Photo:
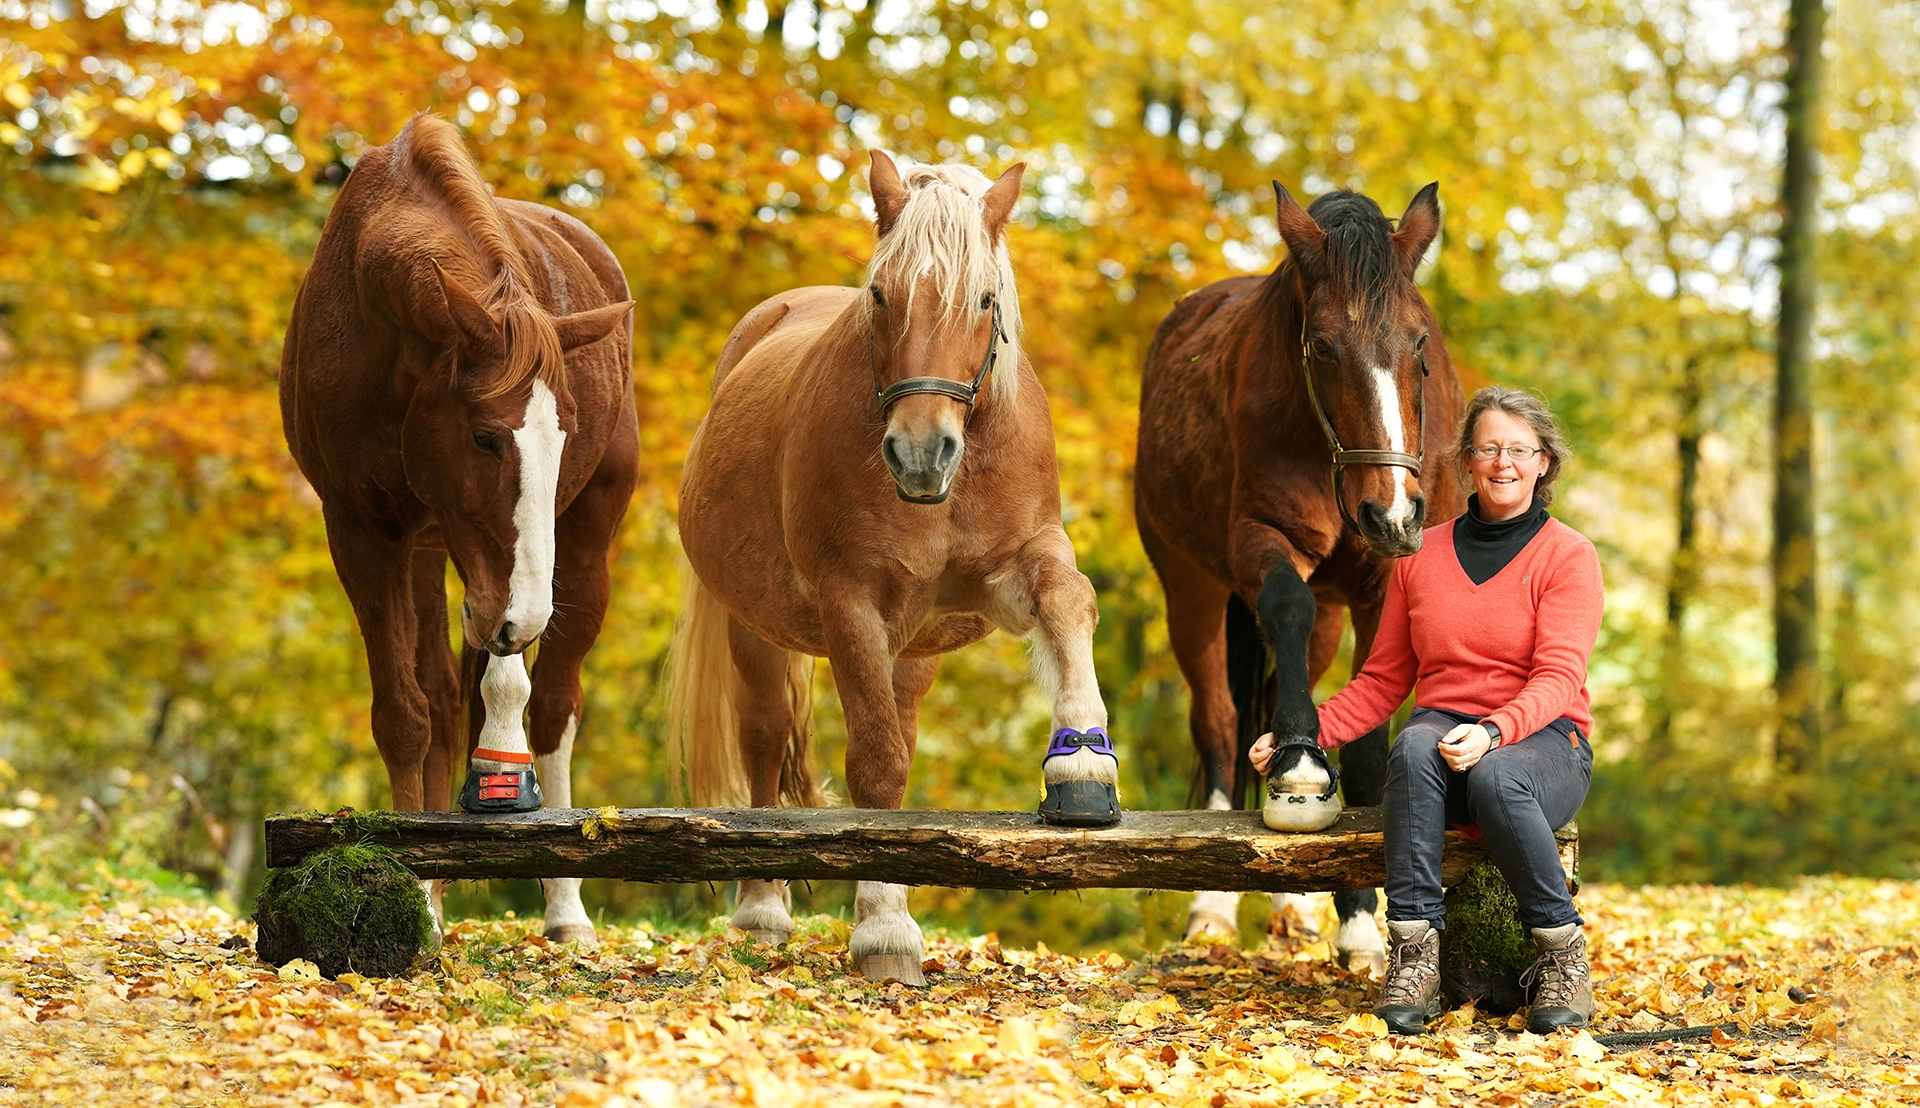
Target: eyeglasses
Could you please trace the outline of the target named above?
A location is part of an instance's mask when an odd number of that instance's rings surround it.
[[[1503,447],[1491,443],[1473,447],[1470,452],[1471,456],[1482,461],[1493,461],[1504,451],[1509,458],[1516,462],[1526,462],[1538,454],[1546,452],[1544,448],[1516,444]]]

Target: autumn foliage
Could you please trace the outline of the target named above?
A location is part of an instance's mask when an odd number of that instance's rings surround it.
[[[1030,169],[1010,237],[1033,357],[1054,407],[1069,531],[1101,598],[1098,657],[1131,806],[1182,807],[1190,779],[1182,683],[1167,650],[1158,589],[1132,530],[1130,470],[1144,344],[1174,298],[1208,281],[1276,262],[1270,178],[1304,196],[1354,186],[1397,212],[1421,185],[1439,180],[1446,220],[1424,288],[1468,377],[1539,388],[1565,417],[1578,449],[1560,512],[1601,548],[1610,604],[1593,675],[1601,762],[1583,828],[1594,874],[1636,879],[1776,878],[1810,869],[1909,874],[1920,806],[1920,663],[1908,645],[1920,608],[1915,456],[1920,399],[1907,382],[1920,347],[1914,113],[1920,58],[1911,2],[1839,0],[1831,20],[1816,430],[1823,534],[1823,704],[1830,740],[1810,781],[1781,780],[1770,757],[1766,443],[1781,25],[1779,5],[1737,2],[1704,17],[1678,1],[1300,3],[989,0],[270,1],[231,4],[0,0],[0,771],[19,819],[57,820],[238,894],[257,871],[250,845],[267,810],[385,804],[359,638],[329,561],[316,502],[287,459],[274,398],[280,334],[331,198],[358,154],[427,109],[457,122],[496,193],[565,207],[611,244],[637,293],[635,363],[644,451],[641,485],[621,538],[612,613],[589,666],[576,795],[588,804],[667,802],[657,679],[678,593],[673,511],[681,457],[704,408],[714,356],[739,313],[777,289],[856,280],[871,245],[864,151]],[[1018,645],[996,638],[950,659],[929,701],[909,805],[1031,808],[1046,717]],[[1153,929],[1152,910],[1125,896],[1027,899],[927,891],[928,908],[1075,945]],[[604,889],[602,904],[707,910],[706,890]],[[839,723],[823,668],[819,722],[836,768]]]

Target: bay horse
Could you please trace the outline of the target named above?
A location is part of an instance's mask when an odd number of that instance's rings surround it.
[[[918,166],[902,174],[884,151],[870,155],[878,242],[863,287],[800,287],[764,301],[742,317],[720,353],[711,404],[686,458],[678,519],[691,574],[673,649],[669,732],[698,804],[819,805],[807,725],[811,658],[828,657],[847,721],[846,782],[853,804],[865,808],[900,808],[917,739],[917,711],[943,655],[999,629],[1032,639],[1034,669],[1051,694],[1053,738],[1043,758],[1043,819],[1087,827],[1118,822],[1117,763],[1092,662],[1095,596],[1064,531],[1049,405],[1033,367],[1020,348],[1020,305],[1003,237],[1025,170],[1017,163],[993,182],[966,166]],[[901,885],[859,882],[849,952],[857,971],[921,985],[922,937]],[[793,931],[787,881],[742,881],[732,922],[762,940],[782,943]]]
[[[457,752],[469,762],[463,807],[496,812],[571,806],[570,765],[581,705],[580,667],[600,630],[609,595],[608,552],[637,480],[638,433],[630,367],[631,301],[621,269],[606,245],[578,220],[543,206],[492,197],[453,125],[424,113],[413,118],[392,143],[365,152],[341,188],[300,288],[283,346],[280,391],[284,430],[293,456],[320,499],[332,558],[362,631],[372,686],[371,723],[397,811],[447,808]],[[544,880],[547,937],[593,943],[596,933],[579,900],[579,879]],[[462,663],[456,668],[449,638],[444,569],[450,556],[464,586]],[[521,654],[537,639],[541,643],[530,680]],[[437,927],[443,882],[428,882]],[[531,700],[532,750],[521,723]]]
[[[1435,320],[1413,277],[1440,226],[1437,183],[1420,190],[1395,228],[1372,199],[1347,191],[1328,193],[1303,210],[1276,181],[1278,228],[1289,255],[1272,273],[1224,279],[1183,298],[1159,325],[1144,368],[1135,481],[1137,527],[1166,594],[1170,642],[1191,692],[1190,725],[1207,805],[1217,809],[1242,807],[1258,784],[1246,752],[1263,730],[1281,746],[1269,771],[1277,803],[1280,777],[1312,778],[1330,800],[1337,777],[1313,744],[1320,730],[1311,690],[1336,655],[1344,606],[1354,629],[1353,671],[1361,669],[1375,636],[1393,559],[1420,549],[1422,524],[1450,519],[1464,508],[1460,490],[1444,477],[1422,484],[1422,459],[1443,457],[1461,411],[1461,389]],[[1385,951],[1372,917],[1377,896],[1368,890],[1335,894],[1341,924],[1334,943],[1344,963],[1380,973]],[[1380,803],[1388,738],[1383,727],[1340,750],[1346,800],[1360,806]],[[1235,929],[1233,895],[1202,892],[1193,901],[1188,934]],[[1300,909],[1276,895],[1275,910]]]

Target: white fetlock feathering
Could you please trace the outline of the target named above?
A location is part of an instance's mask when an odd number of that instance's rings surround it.
[[[479,749],[499,751],[505,753],[531,755],[522,718],[531,694],[531,683],[526,670],[524,656],[523,655],[489,656],[481,685],[485,716],[478,744]],[[525,763],[512,763],[476,757],[471,762],[472,770],[480,772],[516,772],[524,768]]]
[[[1365,913],[1342,920],[1333,942],[1337,959],[1350,970],[1361,972],[1376,980],[1384,976],[1387,960],[1385,946],[1373,914]]]
[[[862,881],[857,883],[855,912],[856,924],[849,941],[849,952],[856,962],[866,956],[877,954],[911,955],[917,958],[923,957],[924,947],[921,929],[908,913],[906,885]]]
[[[739,883],[736,906],[732,919],[732,925],[765,941],[778,944],[790,938],[794,929],[791,913],[792,898],[789,881],[784,880],[744,880]]]
[[[1187,929],[1185,935],[1186,941],[1194,941],[1207,934],[1230,940],[1237,937],[1238,894],[1220,891],[1204,891],[1195,894],[1190,909]]]
[[[549,940],[597,945],[597,934],[581,900],[581,878],[553,878],[540,881],[546,902],[542,932]],[[543,792],[543,808],[572,808],[570,766],[579,717],[573,714],[569,719],[559,744],[552,754],[535,756],[535,764]]]

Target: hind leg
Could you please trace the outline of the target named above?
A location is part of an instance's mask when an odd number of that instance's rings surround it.
[[[739,702],[739,747],[748,781],[750,802],[755,807],[777,806],[790,735],[796,723],[787,685],[793,662],[789,652],[769,643],[737,620],[728,619],[728,649],[742,684]],[[732,924],[759,940],[777,945],[790,940],[794,925],[791,915],[791,891],[787,880],[750,879],[739,882]]]

